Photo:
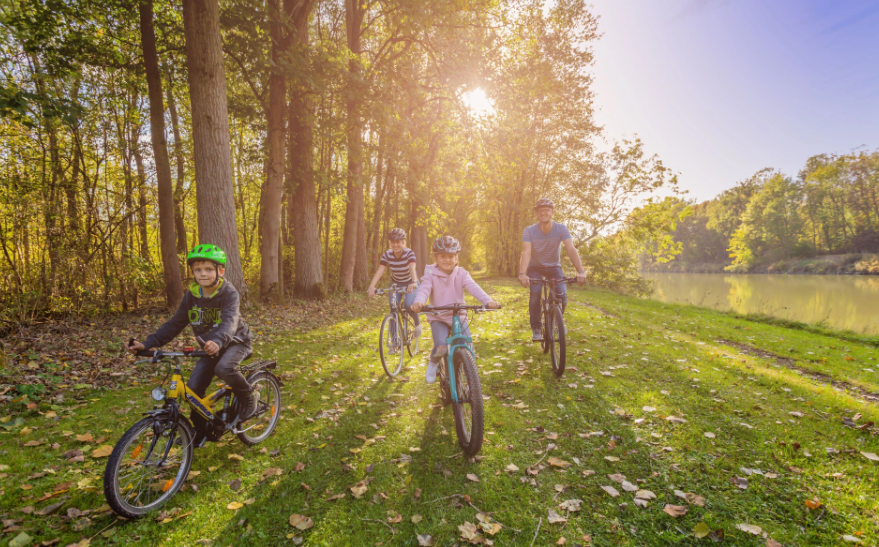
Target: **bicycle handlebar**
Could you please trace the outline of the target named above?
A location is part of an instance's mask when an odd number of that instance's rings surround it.
[[[487,308],[482,306],[459,304],[448,304],[450,305],[436,306],[423,306],[420,311],[428,313],[435,311],[453,311],[470,310],[478,312],[489,311],[496,311],[502,308],[500,305],[497,309]]]
[[[569,282],[576,281],[578,277],[569,277],[557,280],[545,279],[537,279],[529,277],[529,281],[534,284],[548,284],[552,285],[561,283],[565,282]]]
[[[211,355],[202,350],[197,350],[193,348],[184,348],[183,352],[168,352],[161,350],[139,350],[134,353],[134,355],[142,357],[150,357],[155,363],[165,357],[189,357],[193,358],[200,357],[211,357]],[[134,338],[129,338],[128,347],[130,347],[134,341]]]
[[[394,288],[382,289],[376,289],[375,294],[378,295],[382,295],[387,294],[392,292],[395,293],[403,293],[408,290],[404,287],[392,287]]]

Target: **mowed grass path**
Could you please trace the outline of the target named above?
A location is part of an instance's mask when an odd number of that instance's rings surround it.
[[[273,438],[249,450],[232,436],[196,452],[190,485],[166,506],[166,518],[124,523],[102,509],[101,476],[105,460],[88,457],[97,444],[76,442],[74,434],[90,433],[110,446],[150,403],[144,384],[117,392],[93,394],[87,404],[63,407],[53,419],[33,413],[25,415],[25,423],[0,435],[0,463],[5,463],[0,512],[21,528],[2,535],[4,544],[23,531],[33,538],[33,545],[60,537],[60,546],[91,538],[91,545],[419,545],[418,535],[430,536],[434,546],[467,545],[459,526],[478,525],[476,506],[505,528],[479,536],[500,545],[588,545],[713,545],[709,531],[735,546],[808,545],[877,544],[879,537],[878,464],[863,454],[879,453],[879,438],[870,431],[844,427],[843,418],[861,414],[856,425],[879,421],[878,407],[791,369],[819,373],[873,392],[879,391],[875,348],[858,343],[739,319],[710,310],[662,304],[594,290],[570,290],[568,370],[560,380],[552,374],[547,357],[529,339],[526,292],[510,281],[483,281],[485,288],[505,305],[501,312],[479,315],[474,326],[486,414],[485,443],[478,459],[463,458],[457,444],[451,409],[438,406],[438,387],[424,384],[424,362],[430,343],[426,332],[420,356],[404,374],[408,381],[387,381],[375,350],[384,300],[375,299],[375,313],[304,333],[278,332],[257,350],[282,364],[284,415]],[[720,339],[747,345],[790,359],[785,366],[772,357],[749,357]],[[311,518],[315,526],[302,532],[288,524],[293,513]],[[84,463],[68,463],[60,454],[87,446]],[[653,492],[644,508],[629,488]],[[579,512],[568,512],[559,505],[571,499],[582,500]],[[47,517],[36,514],[60,500],[64,504]],[[68,488],[62,495],[37,502],[60,485]],[[663,511],[667,504],[680,507],[676,518]],[[280,468],[283,474],[262,479],[268,468]],[[550,509],[568,520],[550,524]],[[41,446],[23,447],[28,440],[45,440]],[[228,485],[238,478],[242,483],[236,492]],[[226,509],[232,501],[244,504],[240,509]],[[614,497],[601,487],[613,487],[620,494]]]

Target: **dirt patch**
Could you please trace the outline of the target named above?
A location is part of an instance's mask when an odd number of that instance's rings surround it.
[[[844,381],[837,380],[825,374],[804,369],[796,365],[794,360],[786,357],[780,356],[771,352],[748,345],[724,339],[716,339],[717,342],[737,349],[742,353],[754,357],[759,357],[765,359],[772,359],[779,365],[794,371],[810,379],[824,384],[828,384],[839,390],[844,390],[870,403],[879,404],[879,394],[864,389],[860,387]]]
[[[585,302],[578,302],[586,307],[593,309],[603,314],[603,315],[619,319],[620,316],[605,309],[601,307]]]

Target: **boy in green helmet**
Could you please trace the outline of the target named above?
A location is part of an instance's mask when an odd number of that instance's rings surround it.
[[[226,254],[216,245],[203,244],[195,247],[187,254],[187,264],[191,270],[194,282],[186,292],[180,305],[174,316],[143,342],[134,341],[128,348],[133,354],[139,350],[147,350],[167,344],[172,340],[189,324],[204,349],[210,356],[201,358],[197,363],[188,381],[188,387],[202,398],[215,375],[231,387],[239,404],[242,420],[253,414],[256,405],[250,386],[242,374],[237,370],[237,366],[252,353],[250,329],[241,318],[239,312],[240,295],[231,283],[223,278],[226,262]],[[192,420],[200,434],[196,441],[197,447],[203,443],[204,418],[193,412]]]

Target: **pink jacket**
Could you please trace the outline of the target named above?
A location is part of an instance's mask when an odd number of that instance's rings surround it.
[[[424,274],[421,278],[421,284],[416,294],[415,302],[425,304],[429,297],[431,305],[439,306],[457,303],[465,304],[464,295],[464,289],[483,304],[490,302],[491,298],[473,279],[469,272],[456,266],[450,275],[445,273],[434,264],[426,266]],[[451,310],[427,315],[428,321],[441,321],[451,326],[453,322]],[[460,317],[466,318],[466,312],[461,311]]]

